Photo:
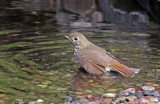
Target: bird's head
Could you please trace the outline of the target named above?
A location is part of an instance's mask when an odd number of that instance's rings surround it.
[[[88,40],[84,35],[78,32],[73,32],[75,33],[72,33],[67,36],[64,36],[68,39],[71,40],[72,44],[76,47],[74,48],[77,48],[81,49],[89,45],[91,42],[89,41]]]

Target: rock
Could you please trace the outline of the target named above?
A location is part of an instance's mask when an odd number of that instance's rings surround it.
[[[129,88],[125,90],[132,94],[135,93],[135,88]]]
[[[16,99],[16,100],[15,104],[24,104],[23,100],[21,99]]]
[[[140,98],[144,96],[142,92],[138,92],[134,94],[137,98]]]
[[[94,97],[91,95],[87,95],[86,99],[87,98],[88,99],[92,99]]]
[[[146,99],[147,99],[151,102],[157,103],[158,101],[159,100],[155,97],[151,96],[147,96]]]
[[[130,94],[134,94],[136,92],[135,88],[129,88],[120,92],[119,96],[128,96]]]
[[[27,104],[36,104],[36,101],[32,101]]]
[[[129,94],[129,92],[125,90],[124,90],[120,92],[119,95],[120,96],[128,96]]]
[[[149,100],[144,97],[143,97],[138,100],[138,104],[149,104]]]
[[[86,104],[99,104],[101,103],[93,102],[93,101]]]
[[[113,93],[106,93],[101,96],[106,97],[113,98],[117,96],[117,94]]]
[[[152,91],[147,90],[143,92],[143,95],[146,96],[150,96]]]
[[[112,98],[104,98],[100,104],[110,104],[112,102]]]
[[[79,104],[88,104],[90,102],[86,99],[83,98],[79,100]]]
[[[73,101],[70,103],[68,104],[79,104],[79,102],[80,101],[76,100],[74,101]]]
[[[73,98],[69,96],[66,96],[65,101],[66,102],[71,102]]]
[[[156,90],[155,90],[151,92],[151,95],[156,97],[160,97],[160,93]]]
[[[127,97],[120,97],[118,98],[113,102],[117,104],[124,103],[125,103],[127,99]]]
[[[41,104],[45,101],[41,99],[39,99],[35,101],[36,103],[37,104]]]
[[[136,96],[129,96],[128,95],[127,100],[131,101],[135,101],[133,100],[138,98]]]
[[[155,88],[151,86],[142,86],[142,89],[145,91],[151,91],[155,90]]]

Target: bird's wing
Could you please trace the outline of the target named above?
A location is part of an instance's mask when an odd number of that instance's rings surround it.
[[[83,62],[83,66],[86,70],[88,72],[93,75],[100,75],[106,72],[105,68],[109,66],[110,66],[109,62],[103,57],[99,55],[100,54],[94,51],[91,52],[83,53],[81,59],[82,57]],[[93,55],[90,55],[91,54]]]
[[[92,60],[88,60],[88,62],[87,60],[84,66],[84,67],[88,73],[92,74],[93,75],[100,75],[104,73],[105,71],[105,67],[99,64],[98,64]]]

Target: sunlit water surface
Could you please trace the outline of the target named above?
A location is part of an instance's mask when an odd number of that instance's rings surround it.
[[[141,72],[134,77],[128,78],[117,76],[117,79],[102,77],[91,76],[78,70],[78,67],[75,63],[73,57],[73,48],[70,41],[64,38],[64,35],[69,34],[64,32],[44,32],[38,31],[28,32],[24,32],[20,30],[16,31],[8,30],[0,31],[0,94],[0,100],[3,100],[7,103],[15,102],[15,99],[22,99],[26,102],[31,101],[38,99],[43,99],[46,103],[53,102],[57,104],[63,103],[66,96],[75,96],[76,98],[80,98],[84,97],[89,94],[96,96],[100,96],[107,92],[117,92],[128,87],[133,87],[145,85],[160,86],[160,44],[159,39],[160,39],[157,35],[151,34],[124,33],[118,32],[91,32],[83,31],[84,34],[94,43],[105,49],[111,53],[125,64],[131,67],[140,68]]]

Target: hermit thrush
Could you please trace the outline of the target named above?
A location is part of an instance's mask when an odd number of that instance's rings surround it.
[[[71,40],[71,41],[74,47],[74,53],[76,60],[77,64],[81,67],[85,69],[89,74],[96,75],[101,75],[109,71],[116,71],[123,75],[124,76],[129,76],[134,75],[134,74],[139,72],[139,69],[131,68],[126,66],[121,63],[112,55],[108,52],[96,45],[92,43],[82,34],[78,32],[75,32],[65,37]]]

